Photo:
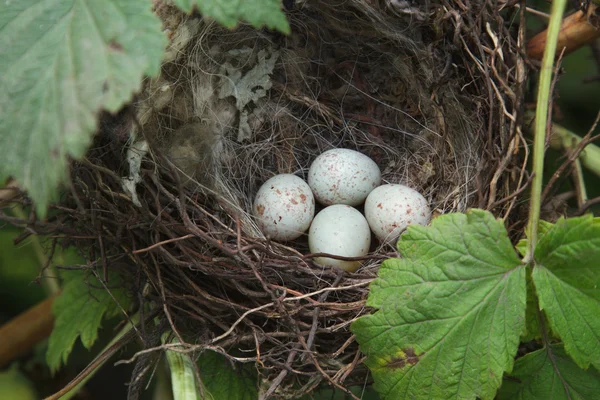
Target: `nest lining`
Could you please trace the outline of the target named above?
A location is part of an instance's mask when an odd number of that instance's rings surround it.
[[[474,202],[470,199],[477,190],[473,182],[482,153],[480,100],[460,93],[460,84],[444,74],[467,73],[451,62],[451,55],[437,55],[434,47],[427,48],[409,35],[416,21],[400,19],[364,5],[341,2],[327,5],[305,4],[301,12],[292,14],[293,35],[289,38],[245,28],[230,32],[199,20],[192,19],[181,23],[179,36],[189,35],[189,46],[177,43],[183,49],[163,69],[163,75],[147,85],[139,112],[144,137],[169,156],[193,187],[206,186],[228,201],[244,221],[244,228],[254,235],[260,235],[247,214],[259,186],[276,173],[295,173],[304,178],[312,160],[327,149],[340,147],[356,149],[370,156],[381,166],[384,182],[405,184],[421,190],[439,212],[465,209]],[[231,85],[241,93],[247,76],[260,75],[265,59],[276,64],[265,76],[269,86],[256,84],[238,97],[221,95]],[[365,19],[355,17],[353,8],[364,13]],[[269,90],[269,95],[261,97],[255,92]],[[404,29],[393,28],[401,21],[407,25]],[[236,73],[243,78],[231,84]]]
[[[423,6],[410,6],[407,2],[346,0],[325,2],[299,0],[289,14],[293,34],[286,36],[242,26],[231,32],[199,17],[182,15],[166,3],[157,3],[156,9],[172,39],[160,77],[148,81],[133,106],[116,117],[108,118],[87,158],[73,167],[71,193],[58,208],[60,213],[46,224],[36,224],[37,231],[63,232],[66,243],[89,249],[87,269],[100,268],[124,274],[143,311],[145,303],[162,309],[165,326],[173,330],[187,350],[215,349],[232,360],[257,365],[262,397],[295,397],[309,392],[324,382],[342,389],[368,381],[368,374],[348,326],[364,312],[368,288],[382,260],[397,255],[392,246],[380,246],[363,259],[363,267],[353,274],[314,265],[304,237],[289,243],[273,243],[258,230],[250,211],[255,193],[263,182],[277,173],[293,173],[304,178],[313,159],[330,148],[353,148],[369,156],[379,164],[384,182],[405,184],[422,192],[437,212],[463,211],[475,205],[509,215],[514,205],[513,193],[524,177],[513,156],[522,139],[516,125],[524,69],[513,38],[504,26],[494,2],[473,4],[452,1],[428,2]],[[137,373],[142,374],[156,352],[138,358]],[[136,398],[142,380],[134,377],[129,397]],[[136,145],[132,146],[126,132],[136,131]],[[138,151],[136,168],[127,148]],[[160,344],[146,339],[147,347]]]

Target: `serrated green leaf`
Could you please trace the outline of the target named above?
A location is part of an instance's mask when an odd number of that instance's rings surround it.
[[[252,365],[236,365],[236,369],[233,368],[231,363],[223,356],[213,351],[205,351],[201,356],[198,361],[202,382],[206,390],[210,395],[206,398],[217,400],[221,399],[236,400],[256,400],[258,397],[258,387],[256,371]]]
[[[576,286],[588,296],[600,301],[600,263],[600,218],[594,218],[590,215],[566,219],[561,219],[544,235],[540,239],[537,245],[535,255],[536,263],[550,270],[560,279],[571,285]]]
[[[111,274],[109,283],[110,293],[105,290],[102,285],[94,276],[89,276],[86,280],[80,273],[78,279],[72,277],[65,285],[59,297],[55,300],[52,311],[55,317],[55,324],[49,339],[46,360],[48,365],[53,373],[60,368],[61,363],[66,363],[75,342],[79,336],[85,348],[90,349],[97,339],[102,319],[113,317],[122,313],[119,305],[126,310],[130,304],[130,299],[126,290],[118,287],[122,283],[118,275]]]
[[[579,366],[586,369],[590,363],[600,365],[600,220],[589,216],[583,217],[559,220],[549,232],[540,239],[535,251],[535,266],[532,275],[541,308],[549,320],[552,330],[563,340],[565,348]]]
[[[97,115],[104,108],[115,113],[139,88],[144,74],[157,75],[167,39],[161,31],[161,21],[151,11],[151,3],[146,0],[15,0],[0,2],[0,148],[3,152],[3,160],[0,164],[0,181],[9,176],[14,177],[36,202],[38,212],[43,215],[59,184],[65,180],[69,158],[80,158],[85,154],[95,130]]]
[[[483,399],[492,399],[499,386],[504,372],[511,370],[525,322],[525,269],[512,246],[502,222],[495,219],[490,213],[480,210],[473,210],[466,214],[450,214],[441,216],[433,220],[430,227],[413,226],[401,237],[398,246],[405,259],[389,259],[380,268],[379,277],[372,284],[367,304],[378,309],[374,314],[362,317],[351,326],[363,351],[368,357],[366,362],[373,374],[377,391],[386,399],[473,399],[477,396]]]
[[[290,33],[290,27],[284,13],[281,8],[281,0],[174,0],[175,4],[186,12],[190,12],[195,5],[204,16],[212,18],[226,27],[231,28],[235,27],[240,20],[246,21],[256,28],[260,28],[264,26],[274,29],[286,34]]]
[[[592,369],[585,371],[579,368],[566,353],[562,345],[558,344],[528,354],[516,361],[513,371],[507,379],[505,379],[498,394],[498,400],[567,400],[574,399],[589,400],[598,399],[600,392],[600,375],[597,370]]]

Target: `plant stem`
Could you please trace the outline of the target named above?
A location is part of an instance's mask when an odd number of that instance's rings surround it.
[[[551,130],[550,147],[557,149],[563,149],[569,151],[574,150],[583,139],[569,130],[553,122]],[[591,143],[586,145],[584,149],[581,153],[578,158],[585,167],[596,175],[600,176],[600,147]]]
[[[558,46],[565,49],[565,54],[568,54],[592,42],[600,36],[600,32],[594,24],[588,21],[595,16],[598,11],[598,6],[594,4],[588,4],[586,13],[580,10],[566,17],[561,23],[560,33],[557,37]],[[527,44],[527,53],[530,59],[534,59],[538,60],[542,57],[542,53],[548,49],[548,40],[551,38],[547,35],[545,30],[529,40]],[[561,6],[563,11],[565,6]]]
[[[50,297],[32,307],[4,324],[0,326],[0,337],[2,340],[0,343],[0,368],[3,368],[16,358],[30,351],[36,344],[50,335],[54,322],[54,318],[52,312],[52,304],[56,297]]]
[[[574,161],[573,178],[577,196],[578,208],[581,208],[587,202],[588,198],[584,175],[582,165],[579,159]]]
[[[533,174],[528,225],[527,230],[528,241],[527,252],[524,261],[529,262],[533,261],[533,256],[537,240],[537,233],[540,216],[542,185],[545,145],[552,75],[558,39],[563,15],[567,0],[554,0],[552,3],[551,16],[548,27],[546,45],[542,62],[538,91],[535,123],[534,128],[533,163]]]
[[[204,398],[201,394],[202,388],[196,378],[194,367],[194,363],[188,354],[184,354],[171,350],[166,350],[166,356],[171,374],[171,382],[174,400],[196,400]],[[163,343],[167,343],[169,336],[169,332],[165,332],[161,338]],[[169,343],[179,343],[178,339],[172,339]]]
[[[577,149],[583,139],[575,133],[559,124],[552,122],[550,125],[550,135],[549,144],[552,148],[560,151],[564,151],[568,153]],[[588,143],[578,156],[577,160],[580,161],[583,166],[596,175],[600,176],[600,147],[593,143]],[[531,124],[535,118],[535,113],[531,111],[525,112],[525,124]],[[595,123],[586,137],[592,133],[595,129]]]
[[[174,400],[169,371],[169,369],[167,365],[163,359],[161,359],[156,369],[155,376],[155,383],[152,396],[152,400]]]

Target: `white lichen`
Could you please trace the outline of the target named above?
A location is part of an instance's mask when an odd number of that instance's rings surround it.
[[[236,107],[239,112],[238,139],[239,142],[252,138],[252,130],[248,122],[248,118],[252,113],[251,105],[256,105],[258,101],[266,96],[268,91],[272,86],[271,76],[276,62],[279,56],[279,52],[271,49],[261,49],[257,55],[256,65],[251,69],[245,73],[228,62],[222,64],[221,69],[221,84],[219,94],[219,99],[224,99],[230,96],[234,97],[236,101]],[[250,51],[250,49],[237,49],[229,52],[231,56],[237,57],[246,52]]]
[[[129,165],[129,177],[122,177],[122,186],[125,193],[131,196],[132,202],[138,207],[142,206],[137,195],[136,185],[142,181],[141,170],[141,166],[142,160],[147,153],[149,148],[147,140],[141,140],[133,143],[128,150],[126,159]]]

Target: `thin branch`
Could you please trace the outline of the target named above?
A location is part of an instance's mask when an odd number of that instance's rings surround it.
[[[163,245],[183,240],[195,237],[195,235],[191,234],[189,234],[184,236],[176,238],[165,240],[154,244],[150,246],[145,248],[132,251],[132,254],[138,254],[150,251]]]

